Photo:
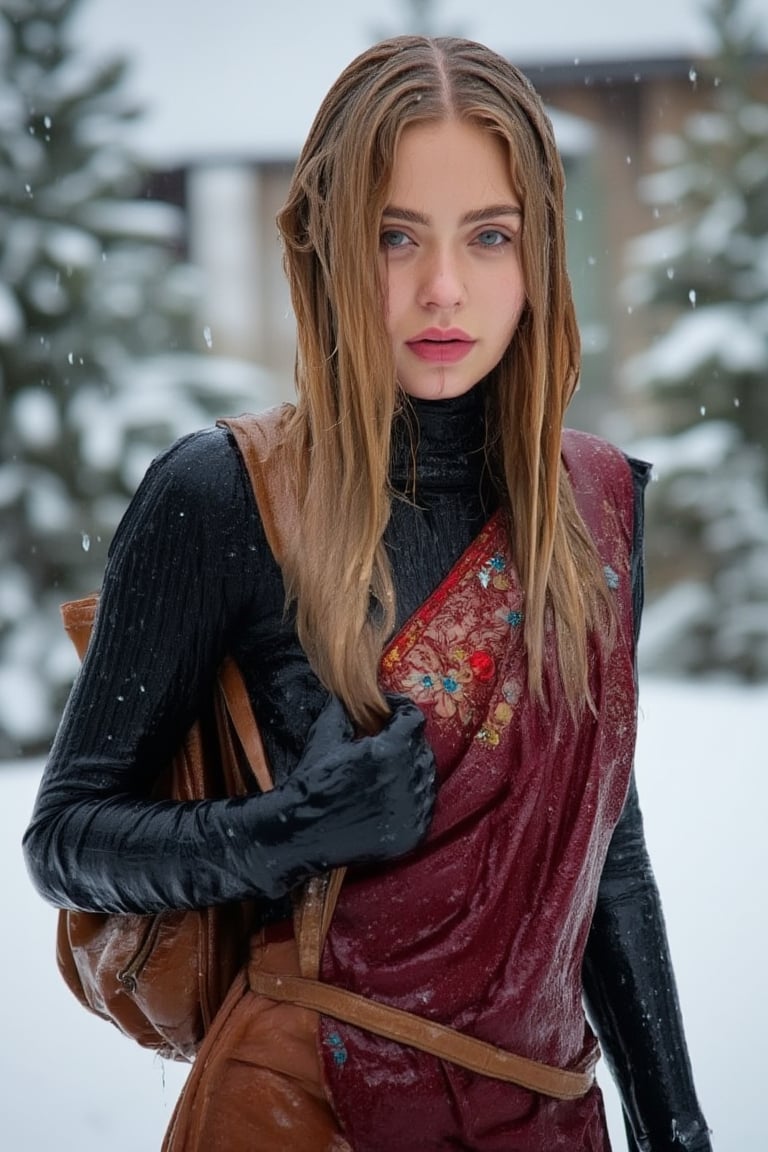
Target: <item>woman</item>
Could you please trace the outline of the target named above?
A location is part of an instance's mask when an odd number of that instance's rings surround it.
[[[264,922],[286,916],[285,896],[303,880],[333,865],[350,865],[322,957],[322,979],[561,1068],[577,1067],[593,1047],[582,994],[622,1092],[633,1147],[655,1151],[711,1148],[692,1082],[659,901],[646,851],[631,767],[636,715],[634,655],[642,597],[642,493],[649,469],[597,440],[563,434],[563,418],[578,376],[578,336],[564,260],[563,175],[549,122],[529,82],[502,58],[470,41],[405,37],[378,44],[349,65],[326,97],[304,146],[279,223],[298,328],[297,401],[281,436],[299,496],[298,543],[275,565],[236,445],[220,427],[185,438],[154,463],[114,537],[96,630],[53,748],[25,843],[30,871],[43,896],[62,907],[139,912],[261,897]],[[317,1149],[607,1150],[609,1145],[598,1087],[573,1100],[553,1100],[322,1017],[317,1106],[327,1114]],[[153,779],[185,731],[227,651],[244,669],[278,787],[273,795],[175,808],[146,799]],[[243,1051],[207,1063],[188,1108],[200,1148],[301,1147],[287,1135],[262,1143],[258,1072],[248,1062],[248,993],[235,1009]],[[192,1147],[175,1131],[168,1147]]]

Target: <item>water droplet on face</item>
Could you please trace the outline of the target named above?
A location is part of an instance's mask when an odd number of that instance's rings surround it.
[[[702,417],[706,415],[706,406],[702,405],[700,408],[700,414]]]
[[[688,299],[693,308],[696,306],[697,296],[695,289],[691,289],[688,294]]]
[[[667,278],[670,280],[673,280],[675,275],[675,271],[673,267],[668,267],[666,271]]]
[[[85,552],[89,552],[91,541],[89,534],[83,532],[82,537],[82,547]]]
[[[733,406],[736,408],[740,408],[740,399],[738,398],[734,398],[733,402]]]
[[[74,353],[70,352],[67,357],[68,362],[70,365],[74,365]]]
[[[584,217],[584,212],[580,209],[576,209],[575,215],[576,221],[583,221]]]
[[[695,84],[697,80],[698,76],[697,71],[694,67],[689,70],[688,76],[691,83]]]
[[[52,126],[52,121],[50,117],[46,115],[43,120],[44,125],[46,129],[50,130]]]
[[[211,349],[213,341],[212,336],[212,332],[210,326],[206,325],[203,329],[203,336],[207,347]]]

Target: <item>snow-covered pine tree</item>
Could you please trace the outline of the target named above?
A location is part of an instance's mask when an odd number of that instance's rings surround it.
[[[152,456],[176,437],[224,413],[258,407],[266,379],[257,369],[216,360],[206,349],[201,322],[194,324],[197,287],[193,271],[178,260],[185,224],[178,208],[142,197],[147,175],[134,157],[129,134],[137,114],[128,94],[124,60],[92,61],[76,48],[70,29],[79,0],[0,0],[0,519],[0,756],[35,747],[48,740],[76,662],[60,627],[58,604],[97,587],[108,543],[120,514]]]
[[[627,384],[647,431],[670,439],[636,447],[656,462],[656,483],[649,489],[647,546],[650,596],[640,653],[646,666],[670,672],[730,674],[749,680],[768,678],[768,103],[757,95],[757,81],[768,92],[768,67],[747,19],[744,0],[711,0],[705,11],[717,43],[711,60],[692,76],[702,107],[687,118],[679,134],[659,137],[655,143],[660,168],[641,183],[641,194],[659,219],[659,228],[631,243],[626,287],[631,308],[652,318],[656,334],[648,349],[627,365]]]

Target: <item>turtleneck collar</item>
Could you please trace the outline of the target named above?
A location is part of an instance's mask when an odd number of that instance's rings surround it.
[[[390,481],[394,490],[418,500],[433,492],[452,490],[479,493],[485,465],[485,411],[483,386],[479,384],[461,396],[443,400],[428,400],[405,397],[403,409],[394,422],[390,472]]]

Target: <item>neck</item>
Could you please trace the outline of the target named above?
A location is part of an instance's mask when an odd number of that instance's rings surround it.
[[[485,409],[483,388],[477,386],[464,395],[444,400],[425,400],[407,397],[393,427],[390,480],[395,491],[416,498],[422,497],[430,491],[465,488],[477,493],[485,467]]]

